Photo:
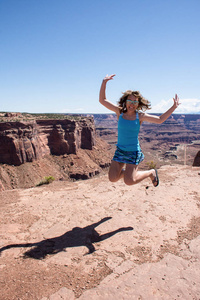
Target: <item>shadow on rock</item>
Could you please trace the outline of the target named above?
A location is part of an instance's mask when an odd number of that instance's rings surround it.
[[[0,248],[0,253],[8,249],[12,248],[29,247],[33,248],[24,253],[24,258],[30,257],[36,259],[44,259],[48,255],[55,254],[66,250],[66,248],[73,247],[85,246],[89,249],[87,254],[92,254],[95,250],[93,243],[100,242],[111,237],[117,233],[125,231],[133,230],[133,227],[123,227],[105,234],[101,235],[94,229],[102,223],[111,219],[111,217],[106,217],[98,222],[88,226],[84,227],[85,228],[76,227],[71,230],[60,236],[48,239],[43,240],[35,243],[15,244],[8,245],[4,247]]]

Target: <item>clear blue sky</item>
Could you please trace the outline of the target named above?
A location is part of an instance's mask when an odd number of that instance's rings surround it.
[[[200,113],[200,20],[199,16],[200,8],[200,0],[101,0],[0,0],[0,111],[41,112],[104,113],[109,111],[98,103],[99,88],[103,77],[107,74],[116,74],[115,79],[107,84],[107,98],[111,101],[116,103],[122,92],[128,89],[139,90],[146,98],[150,100],[155,111],[161,112],[172,104],[172,98],[177,92],[182,102],[181,112],[193,112]]]

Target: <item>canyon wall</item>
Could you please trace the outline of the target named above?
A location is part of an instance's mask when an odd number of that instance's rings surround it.
[[[18,166],[26,162],[31,162],[39,159],[49,154],[55,155],[72,154],[76,154],[78,149],[86,149],[91,150],[95,144],[95,129],[94,122],[92,117],[87,117],[76,120],[71,119],[57,120],[36,120],[28,122],[4,122],[0,123],[0,163],[8,164]]]
[[[140,132],[140,138],[147,142],[155,140],[159,143],[167,142],[182,143],[190,143],[195,140],[200,140],[200,115],[195,115],[187,114],[189,115],[178,114],[174,114],[162,124],[158,125],[159,124],[153,124],[145,122],[142,124]],[[105,137],[105,139],[109,140],[109,136],[117,135],[117,119],[116,115],[112,114],[107,114],[103,115],[101,114],[97,114],[93,116],[95,120],[96,129],[100,136]]]
[[[197,122],[189,122],[189,124],[185,123],[183,119],[181,117],[176,119],[175,116],[171,116],[170,118],[166,120],[163,124],[153,124],[144,122],[142,125],[141,130],[141,134],[142,138],[146,141],[155,140],[157,143],[159,145],[163,143],[191,143],[192,141],[199,140],[200,138],[200,124],[197,120]]]
[[[52,176],[59,180],[65,180],[86,179],[98,174],[105,168],[109,166],[112,158],[117,140],[117,117],[113,114],[95,114],[94,116],[62,115],[51,116],[47,115],[34,115],[14,113],[5,114],[1,112],[0,127],[0,191],[5,189],[16,188],[26,188],[34,186],[45,176]],[[161,125],[146,123],[142,124],[140,132],[140,141],[142,149],[145,155],[145,160],[140,167],[146,169],[146,162],[150,162],[153,160],[158,168],[162,165],[176,162],[177,163],[199,166],[200,125],[200,115],[177,115],[173,115]]]

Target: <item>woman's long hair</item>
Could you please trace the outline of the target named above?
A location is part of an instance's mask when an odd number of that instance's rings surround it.
[[[136,97],[138,99],[139,103],[137,109],[138,112],[139,110],[143,111],[143,112],[149,109],[151,109],[151,103],[141,95],[139,91],[136,91],[128,90],[124,92],[122,96],[119,100],[118,103],[120,111],[120,113],[125,113],[127,110],[126,105],[126,101],[128,97],[128,96],[132,95]]]

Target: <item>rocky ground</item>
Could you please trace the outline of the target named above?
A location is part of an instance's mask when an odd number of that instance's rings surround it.
[[[159,168],[160,185],[155,189],[148,179],[133,187],[124,185],[123,181],[116,183],[108,182],[106,173],[85,181],[67,182],[57,180],[48,185],[26,189],[8,190],[0,193],[0,272],[1,300],[28,300],[95,299],[101,300],[114,299],[200,299],[200,212],[199,169],[188,166],[172,165]]]

